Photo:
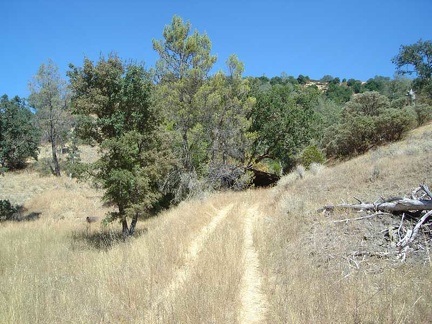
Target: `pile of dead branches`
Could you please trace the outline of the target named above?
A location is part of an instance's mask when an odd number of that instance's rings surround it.
[[[320,209],[319,212],[331,213],[336,210],[345,209],[353,210],[361,212],[361,216],[358,217],[332,221],[335,223],[339,223],[362,220],[382,215],[389,215],[400,218],[399,226],[395,227],[390,227],[385,234],[389,240],[398,250],[397,257],[404,261],[408,252],[415,250],[423,250],[429,254],[429,250],[432,246],[432,194],[427,185],[423,184],[411,192],[407,197],[394,197],[386,199],[382,197],[373,203],[367,203],[355,198],[359,203],[351,204],[327,205]]]

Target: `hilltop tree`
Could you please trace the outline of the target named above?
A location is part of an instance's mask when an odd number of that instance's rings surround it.
[[[419,90],[421,90],[432,100],[432,41],[430,40],[422,41],[424,40],[420,40],[416,43],[411,45],[403,45],[400,47],[399,54],[394,57],[392,61],[396,66],[398,73],[403,75],[407,74],[410,75],[414,74],[418,77],[414,81],[414,86]]]
[[[67,134],[71,127],[71,118],[68,110],[69,100],[69,95],[67,89],[66,82],[61,78],[57,67],[51,59],[47,64],[42,64],[33,79],[29,84],[29,88],[31,92],[29,99],[29,104],[36,109],[36,117],[41,128],[45,133],[48,140],[51,144],[52,160],[54,166],[51,168],[54,175],[61,176],[60,166],[57,154],[58,147],[67,140]]]
[[[0,99],[0,174],[9,169],[16,169],[23,168],[26,164],[26,160],[31,157],[37,160],[38,152],[38,146],[40,138],[40,133],[35,124],[34,116],[26,104],[25,101],[17,96],[9,100],[8,95],[3,95]]]
[[[100,159],[89,165],[85,174],[90,177],[105,190],[103,198],[106,202],[115,206],[117,210],[109,214],[107,220],[112,221],[116,219],[120,219],[124,236],[132,235],[139,217],[147,216],[158,203],[162,197],[159,184],[172,165],[172,159],[159,128],[160,118],[153,106],[151,99],[152,83],[148,74],[141,65],[124,63],[115,55],[111,55],[106,59],[102,57],[96,64],[86,58],[82,68],[71,65],[68,73],[73,91],[72,104],[73,113],[78,116],[77,134],[84,138],[99,144],[100,152]],[[129,227],[128,218],[132,219]]]

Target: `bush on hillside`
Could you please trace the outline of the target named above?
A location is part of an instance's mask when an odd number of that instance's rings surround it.
[[[328,128],[323,138],[322,143],[325,148],[327,157],[347,157],[364,153],[373,147],[389,142],[400,140],[406,132],[416,126],[416,115],[413,110],[409,107],[401,109],[392,108],[388,99],[384,96],[376,92],[367,92],[354,96],[352,100],[345,105],[340,123]]]
[[[432,106],[430,106],[426,104],[417,104],[414,108],[415,114],[416,112],[417,122],[418,126],[424,125],[426,123],[432,120]]]
[[[321,151],[314,145],[310,145],[304,149],[300,155],[299,159],[299,163],[306,167],[306,169],[309,169],[310,165],[313,163],[323,164],[325,162],[325,158]]]
[[[410,109],[387,109],[384,113],[377,118],[376,123],[376,133],[380,134],[380,138],[377,138],[378,142],[377,144],[380,144],[380,142],[390,142],[400,140],[405,133],[416,126],[416,114]]]

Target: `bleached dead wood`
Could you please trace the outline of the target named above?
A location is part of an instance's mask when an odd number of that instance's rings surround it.
[[[432,211],[430,211],[428,212],[422,216],[415,226],[413,230],[408,230],[407,235],[396,245],[399,246],[404,247],[412,243],[415,239],[417,235],[420,228],[427,219],[431,216],[432,216]]]
[[[331,211],[335,209],[350,209],[362,211],[371,211],[394,212],[421,211],[428,210],[432,210],[432,200],[420,200],[404,198],[404,199],[397,200],[388,202],[378,203],[370,203],[348,204],[330,205],[324,206],[321,210],[327,211]]]
[[[380,233],[386,233],[387,239],[391,247],[397,247],[398,251],[397,258],[403,262],[405,261],[408,255],[422,253],[418,251],[426,250],[429,258],[429,247],[432,246],[432,223],[428,223],[432,218],[432,192],[425,184],[421,184],[410,193],[410,198],[406,198],[396,197],[388,199],[381,198],[377,201],[373,203],[366,203],[359,199],[354,197],[359,203],[348,204],[328,205],[319,210],[326,212],[346,209],[361,212],[361,216],[338,220],[334,220],[333,223],[340,223],[370,219],[376,216],[383,215],[388,215],[398,217],[402,214],[399,225],[392,225]],[[421,233],[423,233],[424,247],[421,238]]]
[[[353,218],[349,218],[340,220],[336,220],[332,222],[337,223],[352,221],[360,220],[365,219],[371,218],[376,216],[385,215],[387,214],[382,212],[378,212],[373,214],[365,216]]]

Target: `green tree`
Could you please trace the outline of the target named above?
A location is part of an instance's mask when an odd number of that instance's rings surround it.
[[[403,98],[407,99],[407,90],[412,88],[412,80],[402,76],[398,75],[396,75],[393,79],[389,81],[382,94],[387,96],[391,101],[396,100]]]
[[[196,97],[196,103],[200,113],[199,123],[203,126],[202,142],[207,148],[206,157],[208,173],[205,175],[216,188],[223,186],[234,186],[240,189],[244,184],[236,181],[243,174],[246,155],[250,148],[251,140],[248,131],[251,125],[249,116],[256,99],[250,96],[249,82],[242,78],[244,67],[235,55],[231,55],[227,61],[228,75],[219,72],[201,87]]]
[[[307,76],[303,76],[305,75],[300,74],[297,79],[298,83],[302,85],[304,85],[311,79]]]
[[[162,40],[153,40],[153,48],[159,54],[159,58],[156,68],[156,74],[159,81],[158,94],[158,103],[165,113],[166,119],[170,121],[174,130],[179,132],[181,139],[180,152],[182,165],[185,171],[191,173],[195,172],[191,150],[195,143],[191,143],[190,138],[190,133],[197,122],[197,108],[194,104],[194,98],[200,87],[207,78],[210,70],[216,61],[216,56],[211,56],[211,42],[207,35],[202,35],[195,31],[191,34],[191,24],[188,22],[184,23],[180,17],[174,15],[170,25],[165,26]]]
[[[387,97],[384,96],[375,91],[370,92],[366,92],[355,96],[350,101],[346,103],[344,108],[343,115],[346,116],[350,115],[353,116],[360,115],[373,116],[377,116],[383,113],[386,109],[390,108],[390,103]]]
[[[420,39],[419,41],[411,45],[403,45],[401,46],[398,54],[391,61],[396,65],[397,73],[403,75],[410,75],[414,74],[418,77],[414,81],[414,87],[425,94],[430,99],[432,99],[432,41],[428,40],[424,41]]]
[[[38,152],[38,146],[40,139],[40,132],[35,124],[34,115],[27,106],[24,100],[17,96],[10,100],[7,95],[3,95],[0,99],[0,172],[2,173],[8,169],[17,169],[25,167],[27,159],[31,157],[37,160]]]
[[[390,81],[390,78],[381,76],[374,76],[376,77],[367,80],[363,87],[367,91],[376,91],[382,94],[385,94]]]
[[[350,88],[344,85],[337,84],[333,82],[330,82],[327,90],[325,94],[328,99],[333,101],[339,104],[342,104],[349,101],[353,92]]]
[[[166,146],[159,128],[160,118],[153,106],[151,99],[152,83],[148,74],[141,65],[124,63],[115,55],[111,55],[106,59],[102,57],[96,64],[85,58],[83,68],[71,65],[68,73],[73,91],[72,104],[73,113],[80,117],[77,127],[77,133],[99,144],[100,150],[100,159],[89,165],[85,174],[90,177],[105,190],[103,198],[106,202],[115,206],[117,210],[109,214],[107,221],[119,219],[122,225],[123,235],[132,235],[139,217],[147,216],[158,203],[162,197],[159,187],[161,179],[165,176],[172,164],[172,159],[169,151]],[[128,218],[132,219],[129,227]]]
[[[320,80],[320,82],[330,82],[334,80],[334,77],[330,75],[324,75]]]
[[[57,154],[58,148],[67,140],[67,134],[71,127],[71,118],[68,110],[69,100],[69,94],[67,90],[66,82],[61,78],[57,67],[51,59],[47,64],[42,64],[33,79],[29,84],[29,88],[31,92],[29,99],[29,104],[36,109],[36,116],[39,124],[51,145],[53,167],[51,167],[53,173],[56,177],[61,175],[60,166]]]
[[[315,136],[316,122],[317,115],[315,113],[314,108],[318,100],[318,90],[308,88],[294,92],[291,86],[275,85],[269,91],[256,93],[256,104],[253,108],[251,114],[252,122],[251,131],[255,136],[250,155],[249,164],[254,165],[266,159],[270,159],[279,160],[282,164],[284,171],[289,170],[293,165],[295,157],[310,141]]]

